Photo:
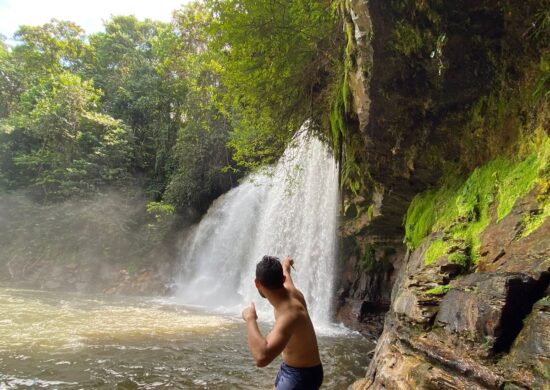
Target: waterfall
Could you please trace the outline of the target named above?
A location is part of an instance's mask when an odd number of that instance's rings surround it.
[[[216,200],[199,224],[195,226],[184,242],[181,252],[181,272],[177,297],[183,303],[204,306],[217,310],[239,312],[249,302],[254,301],[261,319],[268,319],[273,316],[269,304],[259,296],[254,284],[255,266],[265,253],[282,258],[287,255],[294,257],[296,270],[291,273],[297,287],[304,293],[310,313],[316,326],[328,325],[331,317],[331,306],[333,293],[337,244],[336,231],[339,202],[338,179],[338,167],[327,146],[308,132],[309,122],[305,122],[275,167],[249,177],[241,184]]]

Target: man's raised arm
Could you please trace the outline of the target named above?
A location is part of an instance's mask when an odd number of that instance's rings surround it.
[[[288,256],[283,259],[282,266],[283,270],[283,274],[285,277],[284,287],[288,290],[307,308],[307,304],[303,295],[302,292],[297,289],[294,284],[290,274],[290,269],[293,268],[294,260]]]
[[[288,289],[296,289],[291,277],[290,270],[294,263],[294,261],[291,257],[287,256],[283,259],[282,264],[283,274],[285,277],[284,287]]]

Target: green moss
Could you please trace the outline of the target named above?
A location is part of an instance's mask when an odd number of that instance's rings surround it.
[[[349,74],[356,66],[356,45],[354,33],[355,27],[351,19],[350,12],[350,6],[348,1],[345,0],[340,2],[340,9],[343,16],[344,14],[344,28],[346,35],[346,45],[343,60],[343,80],[340,91],[341,95],[339,98],[343,106],[344,113],[351,113],[351,104],[352,94],[350,89]]]
[[[447,293],[449,291],[450,287],[449,285],[440,285],[426,291],[426,294],[431,295],[443,295]]]
[[[532,93],[532,96],[536,102],[541,100],[550,98],[550,53],[543,53],[540,59],[539,66],[540,71],[540,75],[537,81],[534,89]],[[548,25],[549,23],[550,17],[547,16],[546,18]]]
[[[374,269],[376,262],[375,254],[375,250],[373,245],[369,243],[366,243],[362,251],[358,265],[361,271],[366,272],[372,271]]]
[[[353,68],[355,52],[355,41],[353,33],[353,23],[347,18],[349,7],[347,0],[341,0],[337,3],[337,7],[343,18],[346,35],[346,45],[341,62],[338,66],[337,73],[339,76],[338,86],[337,84],[334,89],[330,114],[330,136],[332,143],[334,154],[339,161],[342,155],[342,142],[344,138],[347,138],[348,134],[346,123],[346,115],[350,113],[352,95],[349,83],[349,73]]]
[[[364,188],[364,179],[368,176],[362,168],[357,156],[361,153],[362,148],[357,145],[357,134],[351,137],[346,118],[345,106],[343,98],[344,94],[339,94],[332,108],[330,116],[331,137],[335,156],[341,163],[340,181],[341,187],[349,191],[356,196],[360,194]],[[344,80],[344,84],[348,83]]]
[[[374,204],[370,204],[367,210],[367,215],[369,220],[372,220],[374,215]]]
[[[372,243],[366,242],[361,249],[361,247],[356,247],[356,255],[358,260],[356,264],[356,271],[363,273],[376,274],[382,274],[389,271],[391,267],[390,257],[396,252],[390,248],[385,248],[382,255],[381,253],[377,259],[375,247]]]
[[[497,214],[498,221],[502,220],[512,209],[517,199],[530,192],[537,183],[538,173],[542,164],[537,155],[531,155],[516,165],[510,167],[507,175],[503,178],[502,183],[499,188],[499,192]]]
[[[464,268],[468,267],[470,260],[469,256],[461,252],[454,252],[449,255],[448,260],[452,263],[460,265]]]
[[[465,180],[453,175],[447,175],[438,189],[430,189],[416,196],[411,203],[405,219],[405,241],[410,248],[415,249],[425,237],[434,232],[444,232],[446,240],[435,240],[427,250],[425,262],[429,264],[449,252],[452,246],[458,245],[465,254],[453,254],[451,261],[462,264],[468,262],[470,257],[475,263],[479,258],[480,236],[493,218],[492,211],[495,207],[497,223],[509,214],[517,200],[525,195],[538,185],[543,188],[543,192],[538,198],[541,212],[527,219],[523,235],[529,234],[541,225],[550,213],[549,198],[546,187],[550,169],[550,139],[545,133],[539,131],[536,135],[537,139],[529,149],[530,153],[522,159],[517,159],[502,157],[495,159],[476,169]]]
[[[425,255],[425,264],[432,264],[438,259],[447,254],[451,247],[450,242],[439,239],[432,242]]]
[[[450,238],[434,240],[430,245],[425,254],[425,264],[431,264],[442,257],[448,255],[448,261],[452,263],[460,265],[463,268],[467,268],[470,263],[470,256],[465,252],[469,249],[466,246],[464,241],[456,237],[452,237]]]
[[[438,194],[435,190],[428,190],[423,193],[414,197],[408,209],[405,219],[405,241],[410,248],[414,249],[419,245],[423,238],[429,234],[436,220],[436,210],[432,206]]]
[[[335,156],[341,163],[340,182],[342,189],[349,191],[355,196],[363,193],[366,187],[365,183],[369,178],[368,170],[363,166],[362,157],[365,149],[361,134],[355,131],[352,110],[352,95],[349,77],[350,73],[355,71],[357,50],[354,32],[355,27],[351,18],[350,4],[348,0],[338,0],[339,13],[343,16],[343,20],[346,39],[346,45],[342,53],[342,58],[337,70],[339,77],[338,83],[333,89],[330,116],[330,135]]]
[[[522,233],[522,237],[526,237],[538,229],[550,215],[550,180],[544,180],[540,185],[540,194],[537,198],[539,205],[539,209],[531,214],[526,215],[523,220],[524,227]]]
[[[415,27],[410,24],[403,22],[398,22],[395,28],[394,35],[392,42],[392,46],[395,51],[402,54],[406,56],[410,56],[415,53],[420,51],[424,45],[422,37],[419,31]]]
[[[333,107],[330,114],[330,123],[332,146],[334,153],[338,161],[341,155],[341,146],[342,134],[345,133],[345,122],[342,111],[341,105],[337,102]]]
[[[541,212],[536,214],[527,216],[524,220],[524,228],[521,237],[523,238],[528,236],[539,228],[550,215],[550,205],[548,202],[544,207]]]
[[[542,136],[535,140],[535,143],[542,145],[537,156],[541,164],[539,167],[539,176],[536,182],[538,186],[538,191],[536,199],[539,207],[537,211],[524,217],[524,225],[522,235],[522,237],[526,237],[539,228],[550,215],[550,138]],[[541,128],[538,134],[541,134]]]

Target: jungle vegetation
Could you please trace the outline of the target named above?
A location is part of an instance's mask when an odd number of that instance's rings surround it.
[[[0,192],[22,191],[40,204],[49,204],[73,198],[86,198],[109,189],[140,186],[150,203],[149,210],[162,213],[191,209],[204,212],[212,200],[236,184],[245,173],[277,160],[294,132],[304,120],[323,112],[324,90],[330,82],[331,74],[339,55],[337,15],[330,0],[257,1],[207,0],[186,5],[174,12],[171,24],[137,19],[132,16],[114,16],[104,24],[105,31],[89,35],[79,26],[69,21],[53,20],[41,26],[20,26],[9,45],[4,37],[0,41]]]

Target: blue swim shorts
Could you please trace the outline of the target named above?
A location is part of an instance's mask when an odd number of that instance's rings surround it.
[[[304,368],[299,368],[290,366],[283,362],[280,367],[280,369],[276,378],[275,383],[276,390],[315,390],[319,389],[323,381],[323,368],[321,364],[317,366]]]

